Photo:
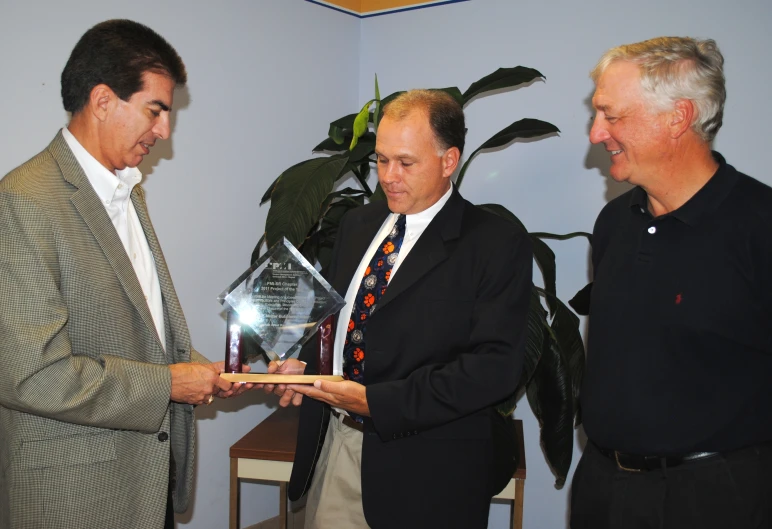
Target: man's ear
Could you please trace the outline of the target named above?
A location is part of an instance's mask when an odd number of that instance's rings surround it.
[[[675,106],[670,115],[668,125],[672,139],[678,139],[691,128],[696,112],[694,104],[691,100],[685,99],[676,100]]]
[[[460,153],[458,147],[451,147],[445,151],[446,152],[442,155],[443,177],[449,177],[453,174],[457,167],[460,159]]]
[[[113,92],[111,88],[105,84],[98,84],[90,92],[88,103],[88,110],[100,121],[105,121],[117,99],[117,95]]]

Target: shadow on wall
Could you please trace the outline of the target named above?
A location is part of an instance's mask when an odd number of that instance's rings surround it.
[[[606,192],[604,197],[607,203],[634,187],[627,183],[615,181],[610,175],[610,157],[603,144],[592,145],[591,143],[585,160],[585,167],[588,169],[598,169],[600,173],[606,180]],[[589,110],[590,116],[587,126],[588,138],[591,129],[595,111],[592,105],[592,93],[583,101]]]
[[[155,169],[160,163],[162,159],[169,160],[173,158],[173,139],[176,126],[176,120],[177,112],[189,106],[191,98],[188,86],[175,89],[173,104],[173,110],[170,115],[170,138],[163,140],[158,140],[147,156],[146,155],[140,165],[141,170],[143,174],[143,184],[147,182],[147,177],[155,172]]]
[[[234,398],[224,399],[215,399],[212,405],[196,407],[195,412],[196,422],[215,420],[219,413],[236,413],[248,407],[265,406],[269,415],[277,409],[277,402],[272,395],[265,394],[262,390],[250,390]],[[195,466],[193,486],[191,492],[191,502],[186,512],[182,514],[175,514],[176,527],[190,523],[197,508],[207,508],[194,501],[199,479],[207,479],[207,476],[200,475],[200,468],[202,463],[201,454],[201,435],[197,425],[195,444]],[[227,466],[229,446],[219,455]]]

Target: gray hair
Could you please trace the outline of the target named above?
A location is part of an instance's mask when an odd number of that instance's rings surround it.
[[[702,40],[684,37],[660,37],[641,42],[612,48],[603,55],[591,73],[591,78],[596,83],[608,66],[617,61],[627,61],[638,65],[641,73],[641,86],[644,96],[655,109],[661,111],[671,109],[677,100],[685,99],[692,100],[697,110],[692,125],[693,130],[706,142],[712,142],[722,124],[724,106],[726,98],[725,78],[723,72],[724,59],[714,40],[710,39]]]

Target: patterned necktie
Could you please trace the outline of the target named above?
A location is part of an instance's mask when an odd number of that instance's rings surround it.
[[[365,340],[366,325],[369,317],[386,290],[392,269],[398,258],[398,253],[404,238],[405,230],[405,215],[400,215],[391,231],[381,243],[366,269],[355,299],[347,329],[346,339],[343,351],[343,377],[363,384],[366,351]],[[351,414],[359,422],[363,422],[361,417]]]

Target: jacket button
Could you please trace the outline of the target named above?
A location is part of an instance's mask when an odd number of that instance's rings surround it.
[[[160,432],[157,437],[160,442],[165,442],[168,440],[169,436],[167,432]]]

